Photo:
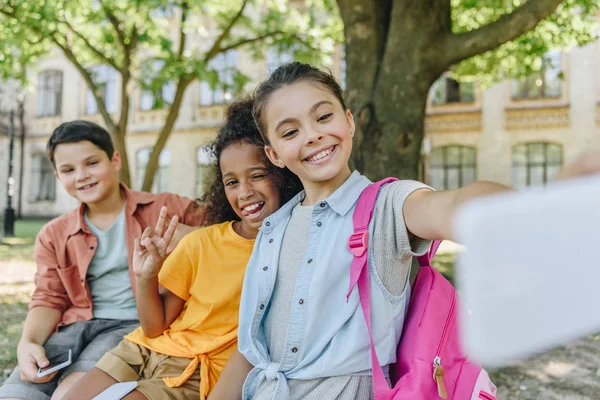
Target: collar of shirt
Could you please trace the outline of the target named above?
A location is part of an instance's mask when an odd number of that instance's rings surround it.
[[[354,171],[346,181],[332,194],[327,198],[318,203],[316,206],[324,207],[327,205],[340,216],[344,216],[353,206],[362,192],[371,182],[369,179],[362,175],[358,171]],[[305,192],[301,191],[284,205],[277,211],[263,221],[261,229],[267,233],[275,226],[288,219],[291,214],[293,209],[305,198]]]
[[[138,206],[152,203],[155,200],[152,194],[145,192],[140,192],[131,190],[125,185],[121,183],[120,185],[120,189],[124,194],[126,205],[126,213],[130,216],[134,214]],[[74,235],[80,231],[91,233],[85,221],[84,215],[85,211],[85,205],[83,202],[78,209],[78,218],[69,220],[67,228],[67,231],[70,236]]]

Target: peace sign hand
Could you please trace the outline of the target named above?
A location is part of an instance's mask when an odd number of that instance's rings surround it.
[[[149,227],[144,230],[141,238],[136,238],[134,242],[133,270],[137,278],[146,279],[152,279],[157,277],[161,267],[168,254],[167,251],[175,233],[178,222],[178,217],[174,216],[171,220],[167,229],[163,235],[164,226],[166,221],[167,211],[167,207],[162,207],[155,229]]]

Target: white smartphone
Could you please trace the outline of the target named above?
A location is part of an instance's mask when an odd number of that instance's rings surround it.
[[[135,381],[128,381],[114,384],[92,399],[93,400],[119,400],[126,395],[132,391],[137,387],[138,383]]]
[[[458,213],[454,223],[454,230],[457,240],[466,247],[466,252],[458,256],[456,276],[459,292],[463,300],[462,325],[466,349],[471,356],[489,366],[502,366],[600,330],[600,313],[596,312],[600,278],[600,263],[597,252],[600,245],[600,176],[596,175],[518,192],[478,199],[468,204]]]
[[[68,351],[59,354],[48,358],[49,364],[48,366],[42,368],[38,368],[37,378],[43,377],[68,366],[72,363],[72,352],[70,348]]]

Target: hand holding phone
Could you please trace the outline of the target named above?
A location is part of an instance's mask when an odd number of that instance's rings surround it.
[[[49,364],[43,367],[38,367],[37,377],[40,378],[51,374],[72,364],[72,352],[70,348],[68,351],[58,354],[52,357],[48,358]]]
[[[48,365],[48,361],[46,355],[44,347],[36,343],[22,340],[18,343],[17,351],[18,363],[21,379],[25,382],[44,383],[49,381],[53,378],[52,374],[39,378],[37,376],[37,372],[40,365]]]

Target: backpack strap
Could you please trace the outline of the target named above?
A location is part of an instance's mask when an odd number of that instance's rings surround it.
[[[427,253],[422,256],[417,257],[420,267],[430,266],[431,265],[431,261],[434,257],[439,247],[442,242],[441,240],[436,240],[434,241],[433,241],[430,248],[427,252]]]
[[[387,178],[380,181],[373,183],[363,190],[359,198],[353,217],[354,233],[350,236],[348,244],[351,251],[354,255],[350,273],[350,286],[347,295],[347,301],[354,287],[357,286],[362,310],[366,322],[369,335],[371,354],[374,393],[376,395],[391,390],[386,379],[376,353],[372,332],[371,321],[370,294],[370,277],[368,265],[368,229],[379,190],[385,184],[397,180],[396,178]],[[439,246],[442,241],[434,241],[431,247],[425,255],[418,257],[420,267],[429,266]]]
[[[397,180],[396,178],[386,178],[386,179],[373,183],[363,190],[359,198],[353,217],[354,232],[350,237],[348,242],[350,250],[354,255],[350,273],[350,286],[347,295],[347,301],[354,287],[358,285],[358,289],[361,305],[369,334],[371,350],[372,368],[374,387],[374,392],[377,393],[390,389],[384,375],[383,370],[378,360],[372,337],[370,299],[370,284],[368,262],[368,230],[377,197],[381,186],[389,182]]]

